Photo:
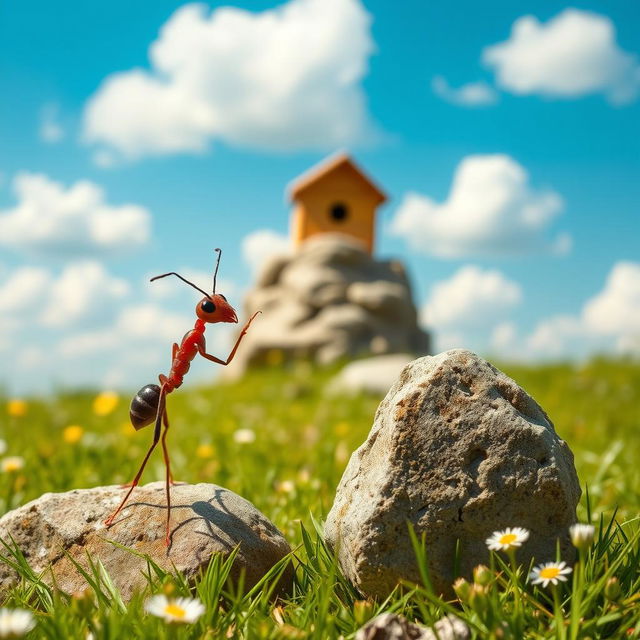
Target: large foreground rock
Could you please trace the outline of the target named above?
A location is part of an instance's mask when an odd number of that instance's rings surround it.
[[[214,554],[221,553],[226,556],[239,544],[239,550],[231,576],[237,579],[241,571],[245,571],[245,585],[250,588],[279,560],[290,552],[290,547],[276,527],[248,501],[228,490],[213,484],[179,484],[172,487],[171,543],[168,548],[164,545],[165,535],[166,507],[164,482],[156,482],[136,488],[127,506],[108,530],[103,522],[117,506],[124,495],[124,489],[114,486],[75,490],[58,494],[48,493],[0,518],[0,538],[8,542],[12,536],[35,571],[39,572],[51,565],[58,587],[69,593],[82,590],[87,585],[65,553],[86,568],[88,553],[94,562],[99,559],[126,599],[136,590],[147,584],[144,574],[147,564],[145,560],[112,544],[109,540],[149,556],[159,565],[169,571],[174,566],[188,577],[193,577],[208,564]],[[16,575],[5,563],[0,563],[0,596],[15,582]],[[282,589],[291,585],[292,573],[290,569],[284,576]],[[48,571],[44,580],[52,581]]]
[[[436,590],[448,595],[453,578],[456,539],[460,545],[461,572],[469,576],[474,566],[489,559],[485,539],[494,531],[513,525],[528,528],[532,534],[517,555],[524,564],[533,556],[539,561],[555,560],[557,540],[563,557],[569,560],[572,552],[567,529],[574,521],[580,490],[571,452],[539,405],[510,378],[470,351],[452,350],[433,357],[419,358],[406,367],[379,407],[368,440],[353,454],[340,483],[325,528],[327,543],[336,550],[345,575],[366,595],[385,597],[402,578],[416,582],[420,580],[408,532],[409,522],[419,536],[425,533],[430,575]]]

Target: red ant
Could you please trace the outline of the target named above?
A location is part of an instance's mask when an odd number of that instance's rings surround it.
[[[186,333],[180,344],[174,343],[172,349],[172,364],[168,377],[160,373],[159,378],[160,386],[150,383],[139,390],[132,400],[130,408],[130,420],[135,429],[139,430],[155,421],[155,428],[153,441],[133,481],[127,486],[129,490],[115,512],[104,522],[108,528],[123,508],[139,481],[149,457],[160,440],[161,428],[163,424],[162,443],[166,474],[167,515],[165,545],[170,546],[170,485],[174,484],[170,469],[170,464],[166,441],[169,425],[166,408],[166,396],[182,385],[184,375],[188,372],[191,362],[198,353],[206,359],[225,366],[231,362],[241,341],[253,320],[259,312],[254,313],[245,325],[227,359],[223,360],[207,353],[204,334],[207,323],[237,323],[238,319],[235,311],[222,294],[216,294],[216,279],[222,251],[217,247],[218,256],[213,279],[213,293],[210,295],[174,271],[153,277],[151,281],[174,275],[206,296],[197,304],[195,311],[198,318],[193,329]]]

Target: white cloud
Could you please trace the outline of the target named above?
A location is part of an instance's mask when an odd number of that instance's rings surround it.
[[[171,312],[156,304],[145,302],[144,303],[125,306],[120,309],[112,325],[96,330],[87,331],[62,340],[58,347],[58,352],[62,357],[81,358],[114,352],[120,353],[131,348],[135,350],[151,345],[157,345],[160,350],[165,344],[164,355],[169,354],[173,342],[179,342],[186,331],[192,326],[194,321],[188,314]]]
[[[140,247],[147,243],[150,233],[150,215],[147,209],[138,205],[130,204],[115,206],[106,203],[103,189],[91,181],[79,181],[67,188],[43,174],[21,173],[14,178],[13,187],[17,200],[16,206],[0,211],[0,246],[33,254],[65,256],[117,254]]]
[[[242,254],[245,261],[251,268],[254,272],[258,272],[265,262],[272,256],[283,254],[289,254],[291,251],[290,239],[284,235],[268,229],[262,229],[249,234],[242,240]]]
[[[45,299],[52,280],[51,274],[45,269],[34,267],[22,267],[9,274],[0,287],[0,311],[3,315],[3,319],[7,320],[14,314],[25,313],[29,316],[37,317],[41,311],[44,299]]]
[[[10,322],[13,326],[38,325],[57,328],[71,326],[82,320],[100,318],[118,301],[125,298],[130,290],[127,282],[109,275],[101,264],[93,261],[86,261],[68,265],[58,276],[45,269],[36,267],[20,267],[9,273],[0,287],[0,312],[6,322]]]
[[[447,102],[458,106],[475,107],[487,106],[495,104],[498,100],[498,93],[488,84],[481,81],[472,83],[468,83],[456,88],[451,87],[446,79],[442,76],[435,76],[432,81],[432,88],[435,94]]]
[[[569,314],[557,315],[541,319],[529,334],[520,335],[513,324],[499,326],[494,329],[491,345],[494,351],[503,357],[525,360],[536,360],[583,357],[596,353],[640,354],[640,263],[620,262],[612,267],[603,290],[585,302],[580,312],[574,315]]]
[[[509,40],[485,48],[483,52],[483,62],[494,69],[498,86],[519,95],[538,94],[554,98],[572,98],[595,93],[603,93],[611,103],[625,103],[634,99],[640,86],[640,66],[636,56],[621,49],[616,41],[615,27],[608,17],[594,13],[568,8],[544,24],[530,14],[519,18],[514,22]]]
[[[531,335],[526,338],[525,347],[527,352],[534,356],[546,358],[551,357],[564,357],[577,347],[576,342],[582,343],[584,336],[584,330],[578,318],[568,315],[557,315],[541,321],[535,328]]]
[[[496,325],[492,331],[489,344],[491,348],[496,350],[499,352],[503,352],[511,348],[515,342],[517,337],[517,328],[514,322],[506,321]]]
[[[629,262],[617,262],[610,272],[604,289],[585,304],[582,315],[583,322],[587,329],[595,334],[614,337],[618,345],[623,348],[637,344],[640,337],[640,264]]]
[[[517,283],[507,278],[498,270],[483,270],[471,264],[461,268],[450,278],[433,285],[428,299],[421,312],[424,324],[435,329],[467,328],[484,327],[502,318],[504,314],[519,304],[522,298],[521,288]]]
[[[126,297],[130,290],[127,281],[110,276],[101,264],[93,261],[87,261],[69,265],[63,271],[59,277],[51,284],[48,297],[49,301],[42,315],[42,322],[45,326],[62,327],[72,325],[82,320],[99,318],[103,314],[113,307],[114,303]]]
[[[550,190],[534,190],[529,184],[529,177],[525,169],[508,155],[468,155],[457,167],[449,195],[445,202],[439,204],[427,196],[415,193],[406,194],[391,223],[391,233],[403,237],[415,249],[426,253],[449,258],[482,255],[492,256],[524,254],[542,251],[560,252],[567,249],[568,236],[564,233],[552,240],[547,238],[547,228],[563,207],[562,197]]]
[[[235,145],[270,149],[331,148],[363,139],[371,130],[361,86],[374,45],[370,33],[371,18],[359,0],[291,0],[278,8],[257,13],[231,7],[223,7],[210,11],[203,4],[188,4],[178,9],[162,27],[159,37],[150,47],[151,71],[135,69],[108,76],[86,105],[84,116],[84,138],[88,143],[101,144],[130,158],[151,154],[205,151],[216,138]]]
[[[64,130],[58,119],[58,106],[50,103],[45,105],[41,111],[41,115],[39,133],[40,139],[47,143],[54,144],[59,142],[64,138],[65,134]]]

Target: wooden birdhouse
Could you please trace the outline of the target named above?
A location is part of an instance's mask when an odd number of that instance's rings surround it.
[[[366,174],[358,167],[348,155],[342,153],[331,157],[310,170],[292,183],[289,194],[294,207],[292,215],[292,237],[296,247],[308,238],[317,234],[336,232],[351,236],[364,244],[369,253],[373,252],[374,244],[376,208],[386,200],[386,196]]]

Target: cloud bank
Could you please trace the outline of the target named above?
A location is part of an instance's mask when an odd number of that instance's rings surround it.
[[[482,55],[483,63],[495,72],[497,85],[501,88],[517,95],[530,95],[535,94],[554,98],[569,99],[602,92],[611,103],[622,104],[632,101],[637,95],[640,84],[640,65],[636,56],[623,50],[617,43],[615,27],[608,17],[570,7],[545,23],[530,15],[520,17],[514,23],[508,40],[485,48]]]
[[[243,147],[270,149],[331,148],[365,139],[372,130],[361,85],[374,44],[370,34],[371,17],[358,0],[293,0],[275,9],[257,13],[224,6],[211,11],[203,4],[188,4],[178,9],[162,27],[158,39],[149,47],[151,70],[135,69],[109,75],[87,102],[84,113],[84,138],[87,143],[103,146],[97,157],[103,160],[105,147],[129,158],[185,152],[203,152],[216,140]]]
[[[570,239],[565,233],[549,239],[548,227],[563,209],[563,200],[555,191],[534,189],[529,183],[529,177],[525,169],[512,158],[504,154],[467,156],[457,167],[449,195],[441,204],[427,196],[416,193],[406,194],[390,225],[391,233],[404,238],[413,249],[425,253],[448,258],[476,256],[496,256],[519,255],[545,251],[566,252],[570,246]]]

